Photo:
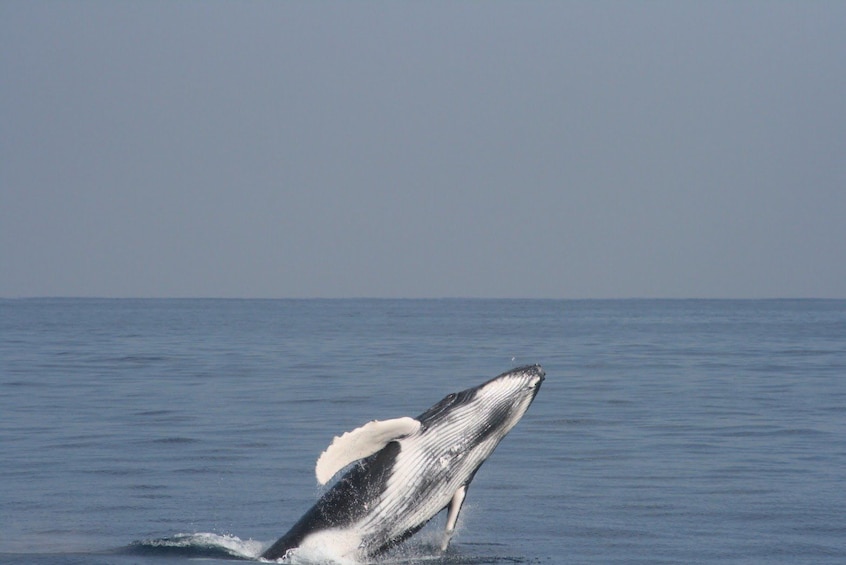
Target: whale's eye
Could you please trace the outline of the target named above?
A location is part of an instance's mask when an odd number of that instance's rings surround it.
[[[450,393],[446,398],[447,402],[451,403],[454,402],[457,397],[457,394],[455,393]]]

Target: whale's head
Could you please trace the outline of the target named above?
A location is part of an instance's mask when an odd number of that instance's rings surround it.
[[[517,368],[502,374],[478,386],[459,392],[450,394],[417,418],[421,423],[421,433],[434,432],[444,438],[452,438],[467,447],[484,443],[489,439],[493,440],[494,446],[522,418],[534,399],[545,377],[545,373],[540,365],[531,365]]]

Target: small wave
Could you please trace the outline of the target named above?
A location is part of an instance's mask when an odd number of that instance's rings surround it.
[[[132,542],[127,549],[128,553],[150,555],[177,555],[198,558],[248,559],[255,560],[259,558],[263,548],[263,543],[251,539],[244,540],[232,535],[223,535],[211,533],[195,533],[191,534],[177,534],[171,537],[144,540]]]
[[[150,440],[151,443],[160,444],[186,444],[197,443],[201,441],[194,438],[190,438],[181,436],[174,436],[172,437],[164,437]]]

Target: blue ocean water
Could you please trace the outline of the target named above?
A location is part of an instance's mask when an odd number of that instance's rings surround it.
[[[253,558],[289,528],[320,494],[313,473],[315,459],[334,436],[370,420],[418,414],[448,393],[476,385],[516,365],[539,362],[548,376],[529,412],[480,470],[470,489],[452,548],[440,558],[428,543],[444,523],[440,516],[393,561],[451,563],[846,563],[846,300],[691,301],[417,300],[139,300],[29,299],[0,301],[0,561],[30,563],[174,563]]]

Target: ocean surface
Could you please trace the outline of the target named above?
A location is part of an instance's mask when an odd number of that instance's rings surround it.
[[[147,300],[25,299],[0,301],[0,563],[163,564],[254,559],[293,524],[321,493],[314,477],[314,461],[334,436],[374,419],[415,416],[451,392],[469,388],[520,364],[541,363],[548,375],[533,405],[480,470],[469,490],[456,538],[446,556],[438,556],[433,545],[445,521],[441,515],[388,560],[394,563],[495,564],[846,563],[846,300],[689,301],[683,300]]]

